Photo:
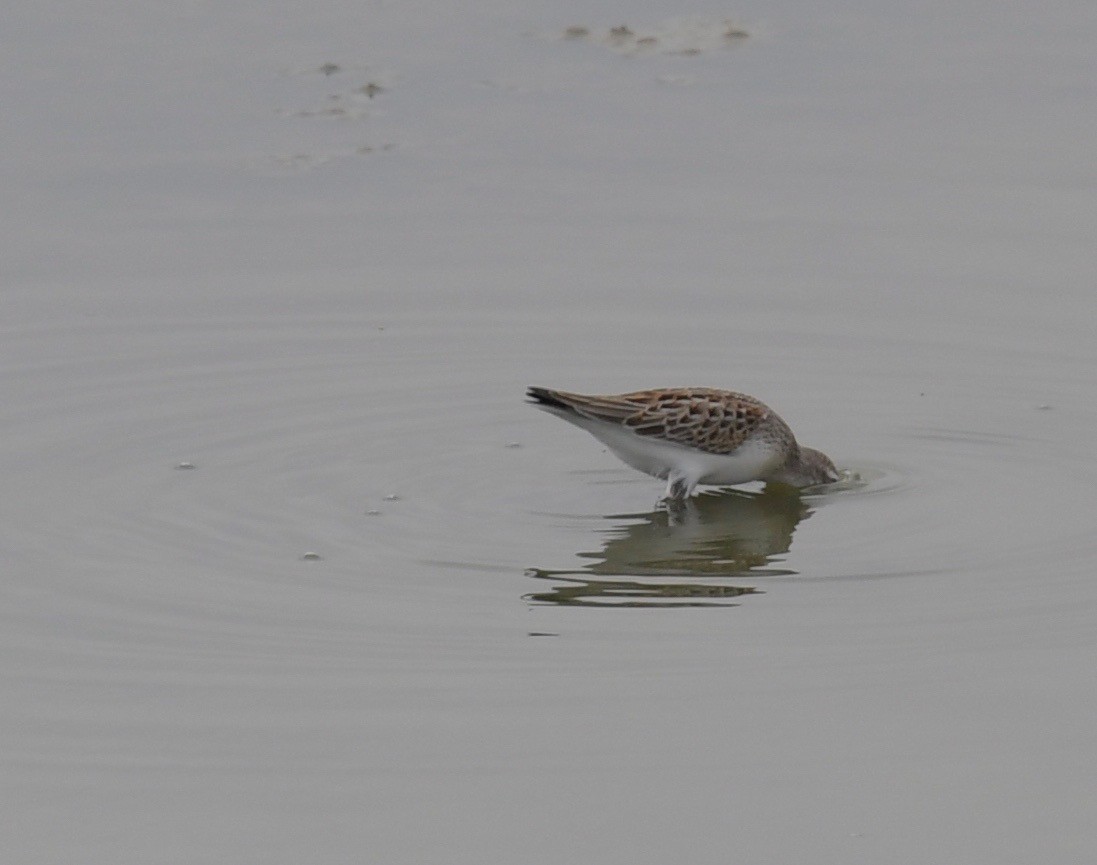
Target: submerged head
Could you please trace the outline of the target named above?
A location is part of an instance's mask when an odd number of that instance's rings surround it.
[[[778,472],[773,475],[770,480],[798,487],[807,487],[836,482],[841,476],[831,459],[820,451],[811,448],[801,447]]]

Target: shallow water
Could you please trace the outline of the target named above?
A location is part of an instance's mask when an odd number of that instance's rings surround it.
[[[426,28],[404,6],[324,3],[309,12],[240,5],[202,17],[105,7],[97,24],[15,11],[56,46],[55,66],[35,65],[39,42],[28,37],[8,59],[12,145],[0,165],[15,204],[1,217],[11,239],[0,316],[0,519],[5,857],[17,862],[765,862],[1086,861],[1097,849],[1092,810],[1095,631],[1095,296],[1092,290],[1092,13],[1081,3],[1009,17],[993,3],[910,18],[895,10],[747,4],[735,20],[752,35],[721,44],[722,15],[629,21],[632,10],[497,6],[465,15],[428,5]],[[830,491],[708,490],[680,514],[654,508],[662,483],[628,470],[591,437],[523,404],[529,383],[593,392],[688,384],[742,389],[771,403],[806,444],[827,451],[851,478]],[[602,31],[625,22],[669,46],[619,45]]]

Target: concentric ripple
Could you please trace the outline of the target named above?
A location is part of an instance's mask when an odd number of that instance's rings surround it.
[[[577,599],[574,580],[587,580],[586,595],[633,603],[646,592],[660,601],[719,602],[777,580],[874,578],[944,571],[1065,565],[1090,558],[1096,549],[1086,509],[1096,474],[1078,430],[1092,427],[1092,410],[1063,392],[1052,408],[993,391],[989,362],[949,389],[918,396],[918,413],[910,414],[911,395],[890,401],[872,390],[848,398],[864,415],[831,417],[811,433],[852,444],[831,449],[848,479],[824,494],[783,499],[755,490],[707,494],[676,520],[653,508],[659,484],[618,465],[595,441],[527,409],[520,394],[551,353],[550,337],[511,321],[502,336],[494,322],[410,316],[382,320],[272,317],[258,319],[73,321],[7,333],[5,370],[13,392],[4,411],[8,441],[3,469],[14,494],[5,501],[3,550],[27,577],[15,586],[42,615],[60,605],[101,638],[115,626],[159,641],[195,630],[243,640],[277,640],[289,605],[299,605],[302,627],[338,624],[348,603],[410,590],[485,591],[504,579],[514,600]],[[598,363],[613,364],[613,348],[604,346],[556,375],[590,379]],[[958,366],[966,361],[964,346],[933,346],[935,363]],[[653,366],[637,373],[636,384],[667,384]],[[1079,361],[1064,357],[1048,366],[1067,369]]]

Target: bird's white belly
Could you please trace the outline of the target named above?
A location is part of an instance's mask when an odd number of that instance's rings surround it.
[[[780,458],[775,449],[760,442],[745,442],[731,455],[713,454],[653,438],[640,436],[630,430],[618,426],[598,423],[584,426],[608,447],[618,458],[638,470],[661,479],[673,474],[692,479],[696,483],[719,485],[734,485],[765,477],[775,468]]]

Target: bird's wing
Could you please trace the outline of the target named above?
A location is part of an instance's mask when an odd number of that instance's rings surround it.
[[[530,394],[544,402],[546,398],[585,417],[625,426],[640,435],[664,440],[718,454],[733,452],[771,413],[767,406],[747,395],[729,391],[701,388],[670,388],[648,390],[615,395],[586,395],[540,389],[541,395]]]

